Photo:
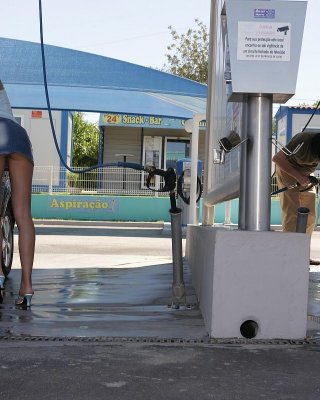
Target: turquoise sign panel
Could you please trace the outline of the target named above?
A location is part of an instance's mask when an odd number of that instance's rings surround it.
[[[170,202],[168,197],[142,197],[116,196],[112,197],[99,195],[57,195],[35,194],[32,197],[32,214],[34,219],[50,219],[73,220],[100,221],[117,221],[158,222],[156,221],[170,222],[171,218],[169,211],[170,207]],[[279,199],[272,199],[271,204],[271,225],[281,225],[281,212],[279,203]],[[225,222],[225,204],[222,203],[215,206],[214,218],[216,223],[220,224]],[[238,199],[231,200],[231,224],[238,224]],[[202,200],[200,203],[199,221],[201,222],[202,218]]]

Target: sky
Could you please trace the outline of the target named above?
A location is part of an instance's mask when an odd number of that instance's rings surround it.
[[[172,25],[176,30],[184,32],[190,27],[196,26],[194,21],[197,17],[209,27],[210,13],[210,0],[144,0],[42,0],[44,35],[45,43],[84,51],[135,63],[143,66],[161,68],[165,62],[166,47],[172,42],[168,26]],[[1,0],[1,13],[0,36],[31,41],[39,42],[39,18],[38,14],[39,4],[38,0]]]
[[[194,20],[198,19],[209,27],[210,21],[210,0],[162,0],[158,2],[153,0],[42,0],[44,43],[79,50],[134,63],[148,67],[162,68],[166,61],[167,46],[173,42],[168,26],[172,25],[179,33],[184,33],[188,28],[196,26]],[[318,76],[318,71],[320,64],[320,47],[318,43],[320,36],[320,0],[308,0],[306,20],[295,96],[286,105],[295,105],[303,103],[311,104],[320,99],[320,80]],[[36,42],[40,42],[39,27],[39,0],[1,0],[1,14],[0,37],[12,38]]]

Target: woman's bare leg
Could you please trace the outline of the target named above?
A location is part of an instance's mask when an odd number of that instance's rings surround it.
[[[32,272],[34,256],[35,240],[35,231],[31,213],[31,193],[32,185],[33,165],[23,156],[17,153],[13,153],[8,158],[9,171],[11,186],[13,212],[18,229],[18,238],[19,252],[22,270],[20,288],[19,294],[29,294],[33,293],[32,284]]]
[[[3,174],[5,165],[5,156],[0,156],[0,184],[1,186],[2,178]],[[3,241],[2,232],[2,228],[0,225],[0,257],[2,257],[2,239]],[[2,270],[2,262],[0,262],[0,276],[4,276],[4,272]]]

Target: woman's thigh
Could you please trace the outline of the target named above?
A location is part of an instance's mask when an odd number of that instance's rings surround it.
[[[11,187],[11,191],[12,203],[14,213],[17,223],[19,222],[19,218],[30,214],[31,210],[31,192],[32,184],[33,166],[31,162],[26,158],[22,155],[17,153],[13,153],[8,156],[8,163]]]

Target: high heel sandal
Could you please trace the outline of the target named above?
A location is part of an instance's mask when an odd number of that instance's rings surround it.
[[[16,299],[15,304],[17,306],[22,306],[29,307],[31,306],[31,302],[33,295],[34,294],[28,294],[20,295],[19,293],[19,297]]]
[[[3,302],[3,294],[4,288],[5,276],[1,275],[0,278],[0,304],[4,303]]]
[[[1,275],[0,278],[0,290],[4,289],[5,276]]]

